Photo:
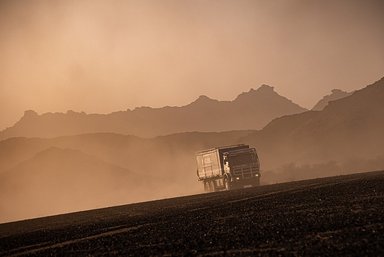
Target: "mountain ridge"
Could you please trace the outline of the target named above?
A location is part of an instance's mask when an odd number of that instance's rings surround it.
[[[307,110],[275,92],[273,87],[264,85],[256,90],[252,89],[247,92],[243,92],[232,101],[221,101],[202,95],[192,102],[183,106],[167,106],[159,108],[145,107],[140,107],[130,110],[114,112],[107,114],[87,114],[83,112],[75,112],[70,110],[65,113],[49,113],[38,114],[32,110],[25,111],[24,115],[15,125],[0,132],[0,139],[17,136],[36,137],[53,137],[88,133],[109,132],[121,134],[129,134],[144,137],[152,137],[176,133],[192,131],[199,131],[203,132],[237,130],[260,129],[274,118],[289,114],[303,112]]]

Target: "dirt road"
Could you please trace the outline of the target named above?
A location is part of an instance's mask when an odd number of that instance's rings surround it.
[[[238,256],[261,255],[325,255],[384,256],[384,171],[382,171],[272,185],[233,191],[197,195],[88,211],[4,224],[0,224],[0,255],[13,256],[34,255],[38,256],[55,255],[69,256],[110,255],[130,255],[134,256],[161,255]]]

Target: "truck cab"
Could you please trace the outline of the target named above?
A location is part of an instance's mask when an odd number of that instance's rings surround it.
[[[232,151],[226,152],[223,154],[224,172],[224,176],[227,181],[224,182],[226,189],[238,188],[250,186],[256,186],[260,184],[260,166],[258,157],[255,148],[249,148],[247,149],[243,149]]]

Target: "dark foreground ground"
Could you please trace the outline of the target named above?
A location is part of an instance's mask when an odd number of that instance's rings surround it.
[[[384,256],[384,171],[272,185],[229,192],[212,193],[116,207],[4,224],[0,224],[0,255],[34,255],[38,256],[57,255],[132,255],[136,256],[153,255],[249,256],[256,255],[325,255]]]

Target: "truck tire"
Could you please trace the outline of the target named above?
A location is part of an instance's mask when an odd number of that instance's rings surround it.
[[[211,180],[209,180],[208,183],[208,192],[212,192],[213,190],[213,185]]]
[[[252,184],[252,186],[259,186],[260,184],[260,179],[258,178],[256,179],[255,180]]]
[[[205,181],[204,182],[204,190],[205,192],[209,192],[210,190],[209,182]]]
[[[218,191],[217,184],[216,180],[213,180],[212,182],[213,188],[212,192],[217,192]]]
[[[231,184],[228,178],[226,176],[224,179],[224,186],[226,191],[231,190]]]

